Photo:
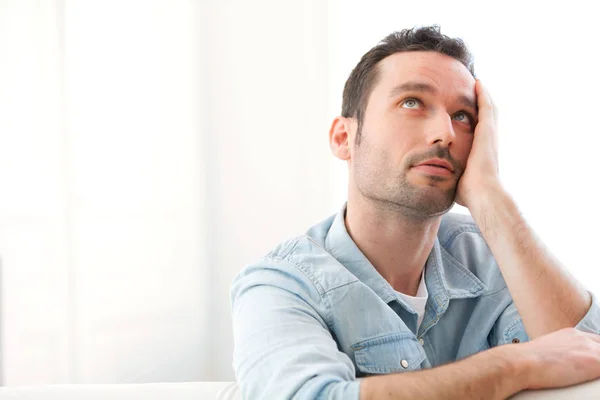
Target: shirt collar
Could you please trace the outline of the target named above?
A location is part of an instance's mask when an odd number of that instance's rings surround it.
[[[486,286],[465,266],[457,260],[441,246],[437,237],[433,248],[427,260],[425,278],[429,295],[435,300],[436,312],[442,312],[447,308],[448,300],[453,299],[478,297],[486,290]],[[386,303],[397,299],[394,289],[377,271],[356,245],[348,233],[345,224],[345,218],[346,204],[335,217],[325,239],[325,249],[363,283],[372,289]]]

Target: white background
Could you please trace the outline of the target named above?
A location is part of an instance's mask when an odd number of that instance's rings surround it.
[[[489,88],[500,110],[500,163],[502,179],[526,217],[552,251],[594,292],[600,291],[595,252],[599,216],[596,209],[597,157],[600,141],[598,92],[600,88],[594,12],[583,3],[453,2],[305,0],[296,2],[224,0],[184,1],[0,0],[0,165],[1,355],[3,382],[7,385],[46,383],[87,383],[231,380],[231,325],[229,313],[229,284],[237,272],[280,241],[298,233],[337,210],[345,199],[346,169],[328,150],[327,134],[331,121],[340,110],[343,83],[362,54],[393,30],[439,22],[445,34],[463,37],[474,53],[477,74]]]

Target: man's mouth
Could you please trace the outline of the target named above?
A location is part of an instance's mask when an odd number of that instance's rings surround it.
[[[432,175],[451,176],[453,173],[452,171],[442,166],[430,164],[421,164],[419,165],[413,167],[413,168],[423,173],[427,174]]]

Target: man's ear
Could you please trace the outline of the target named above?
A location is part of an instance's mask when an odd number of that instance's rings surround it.
[[[350,149],[353,138],[352,129],[354,129],[353,119],[338,116],[334,120],[329,132],[329,142],[332,153],[338,158],[345,161],[351,159],[351,154]]]

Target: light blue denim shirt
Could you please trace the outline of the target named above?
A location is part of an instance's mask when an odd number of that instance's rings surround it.
[[[461,359],[498,345],[527,341],[528,337],[505,282],[491,252],[471,216],[447,213],[442,218],[436,241],[426,263],[425,281],[429,294],[423,321],[417,332],[417,313],[399,297],[387,281],[378,273],[348,235],[344,221],[345,206],[341,212],[313,227],[304,235],[282,243],[258,262],[247,267],[234,279],[231,291],[235,348],[233,365],[244,399],[359,399],[359,378],[375,374],[388,374],[429,368]],[[600,309],[594,295],[592,306],[577,328],[585,331],[600,333]]]

